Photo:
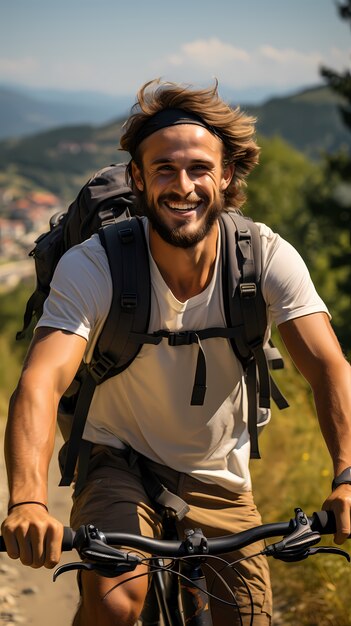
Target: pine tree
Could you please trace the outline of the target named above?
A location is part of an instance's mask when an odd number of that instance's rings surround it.
[[[351,347],[351,326],[350,322],[351,314],[351,154],[346,147],[336,153],[325,156],[323,167],[323,181],[316,187],[310,190],[309,199],[310,208],[318,226],[323,247],[329,258],[329,264],[336,286],[332,308],[336,313],[334,321],[337,334],[345,350],[350,353]],[[349,69],[339,73],[327,67],[321,67],[321,74],[331,89],[340,96],[340,103],[339,108],[345,127],[345,132],[351,132],[351,73]],[[351,26],[351,0],[337,3],[338,15]]]

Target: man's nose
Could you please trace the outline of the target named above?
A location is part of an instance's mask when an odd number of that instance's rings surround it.
[[[183,169],[178,171],[177,175],[175,178],[175,184],[178,191],[183,194],[188,194],[194,191],[195,186],[194,182],[185,169]]]

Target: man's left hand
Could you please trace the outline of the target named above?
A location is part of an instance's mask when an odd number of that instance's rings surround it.
[[[351,534],[351,485],[347,484],[341,484],[336,488],[326,500],[323,505],[323,510],[328,510],[333,511],[336,519],[336,531],[334,538],[335,543],[340,545],[346,541]]]

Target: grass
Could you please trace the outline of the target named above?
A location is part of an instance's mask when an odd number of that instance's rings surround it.
[[[321,509],[324,500],[329,493],[332,476],[332,465],[318,426],[311,393],[308,386],[286,356],[286,370],[275,377],[290,403],[290,408],[283,411],[273,410],[271,423],[266,427],[260,438],[262,459],[251,463],[255,497],[264,522],[283,521],[294,517],[294,507],[300,507],[308,514]],[[296,563],[284,563],[274,560],[270,561],[276,618],[275,624],[282,625],[298,624],[302,626],[346,626],[351,624],[351,607],[349,601],[350,564],[340,556],[318,554],[304,561]],[[322,539],[323,544],[333,545],[332,537]]]

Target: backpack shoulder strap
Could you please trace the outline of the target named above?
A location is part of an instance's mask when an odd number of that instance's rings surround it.
[[[225,212],[221,217],[221,223],[223,243],[223,291],[227,324],[238,329],[232,344],[233,349],[246,371],[248,402],[248,425],[251,447],[251,458],[260,458],[258,443],[257,418],[257,387],[259,391],[259,407],[269,408],[271,391],[268,365],[263,348],[264,338],[267,326],[267,318],[266,307],[261,290],[261,244],[258,228],[254,222],[235,212]]]
[[[147,333],[150,315],[150,309],[151,295],[149,257],[143,224],[139,218],[135,217],[108,225],[99,230],[100,240],[106,252],[111,273],[113,294],[110,310],[95,348],[91,367],[98,377],[103,369],[103,380],[119,373],[129,366],[142,347],[143,342],[138,342],[138,337]]]
[[[68,442],[66,460],[60,485],[67,487],[72,481],[82,442],[82,437],[90,405],[96,386],[127,368],[140,351],[142,344],[134,339],[133,332],[138,338],[147,332],[149,322],[151,290],[148,252],[142,222],[137,218],[130,219],[107,225],[99,230],[100,239],[108,258],[111,274],[113,295],[109,312],[95,347],[92,362],[87,366],[76,404],[70,437]],[[83,481],[78,468],[79,483]]]
[[[248,402],[248,424],[251,446],[251,458],[260,458],[258,443],[257,418],[257,408],[270,408],[270,397],[274,399],[279,408],[286,408],[288,403],[270,375],[269,368],[278,369],[284,366],[282,357],[271,341],[264,343],[267,329],[267,311],[261,288],[262,265],[261,260],[261,240],[258,227],[251,219],[233,211],[222,213],[220,224],[223,242],[222,249],[224,306],[228,325],[237,330],[231,343],[234,351],[246,371]]]
[[[252,220],[232,211],[223,213],[220,221],[222,240],[223,288],[225,312],[228,324],[232,327],[237,327],[241,331],[235,339],[234,349],[243,366],[252,355],[252,350],[256,343],[263,343],[263,339],[267,326],[267,318],[266,305],[261,290],[261,246],[260,235],[257,226]]]

